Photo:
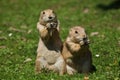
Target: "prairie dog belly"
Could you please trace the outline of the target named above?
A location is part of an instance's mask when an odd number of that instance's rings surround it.
[[[60,57],[61,56],[60,52],[52,51],[46,51],[46,53],[42,55],[48,63],[48,64],[52,64],[56,63],[56,62],[59,56]]]
[[[45,59],[48,63],[49,64],[54,64],[55,63],[57,58],[61,56],[60,50],[58,49],[55,50],[57,51],[53,50],[49,50],[44,44],[40,38],[40,40],[39,45],[37,51],[38,55],[39,55],[44,58],[44,61]],[[53,46],[49,46],[52,48],[53,48]]]

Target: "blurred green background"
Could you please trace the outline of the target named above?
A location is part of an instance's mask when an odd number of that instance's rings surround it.
[[[58,18],[60,21],[61,32],[60,34],[63,42],[68,34],[69,28],[76,25],[79,25],[85,28],[89,37],[91,42],[90,47],[91,50],[93,54],[93,64],[97,67],[97,71],[89,76],[91,80],[120,80],[120,0],[63,0],[65,1],[59,0],[0,0],[0,80],[79,80],[83,79],[83,74],[76,74],[72,76],[70,76],[66,74],[62,76],[59,76],[58,74],[51,72],[47,71],[49,72],[42,71],[44,72],[38,75],[35,75],[34,70],[35,65],[36,51],[38,43],[39,38],[39,34],[36,28],[36,25],[38,21],[40,12],[45,9],[53,9],[57,14]]]

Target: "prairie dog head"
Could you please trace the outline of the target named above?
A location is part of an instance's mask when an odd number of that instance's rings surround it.
[[[54,21],[58,18],[57,17],[54,11],[50,9],[46,9],[46,10],[41,11],[40,15],[40,19],[39,20],[46,23],[49,22]]]
[[[80,43],[78,44],[83,45],[89,44],[89,39],[87,37],[87,33],[86,35],[85,29],[80,26],[74,26],[76,27],[72,27],[69,32],[69,36],[72,41],[76,43]]]

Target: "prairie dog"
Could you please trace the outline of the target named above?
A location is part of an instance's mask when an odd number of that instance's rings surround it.
[[[87,74],[91,71],[92,65],[92,55],[90,50],[89,49],[89,44],[88,46],[89,42],[89,39],[87,38],[87,34],[85,33],[85,29],[79,26],[74,26],[76,27],[73,27],[70,29],[69,34],[65,42],[64,41],[63,47],[62,54],[65,60],[67,65],[66,66],[68,75],[69,73],[70,75],[79,72],[77,73],[82,73]]]
[[[38,43],[37,54],[36,60],[35,64],[36,62],[35,67],[36,73],[40,73],[40,72],[42,68],[46,68],[53,71],[57,72],[61,75],[63,75],[65,71],[65,62],[61,53],[62,47],[62,45],[63,47],[62,42],[59,35],[59,24],[57,18],[57,17],[54,11],[50,9],[49,9],[42,11],[40,15],[39,22],[37,24],[37,28],[40,34],[39,45]]]

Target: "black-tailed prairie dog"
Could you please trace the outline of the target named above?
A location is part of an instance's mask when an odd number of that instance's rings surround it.
[[[90,50],[89,49],[89,44],[88,46],[89,42],[89,39],[88,39],[86,34],[84,28],[83,28],[79,26],[74,26],[76,27],[72,27],[69,32],[69,34],[66,40],[63,45],[63,49],[62,54],[65,60],[67,65],[66,64],[67,69],[67,73],[69,74],[73,74],[77,72],[79,73],[83,73],[88,74],[91,70],[93,66],[92,65],[92,55]]]
[[[38,46],[37,51],[37,55],[36,59],[35,66],[36,73],[40,73],[42,68],[46,68],[50,70],[52,70],[59,73],[60,75],[64,74],[65,70],[65,62],[61,53],[62,47],[62,45],[63,47],[62,42],[59,35],[59,23],[57,19],[57,17],[54,11],[50,9],[48,9],[43,11],[42,11],[40,15],[39,22],[37,24],[37,28],[40,34],[40,37]]]

